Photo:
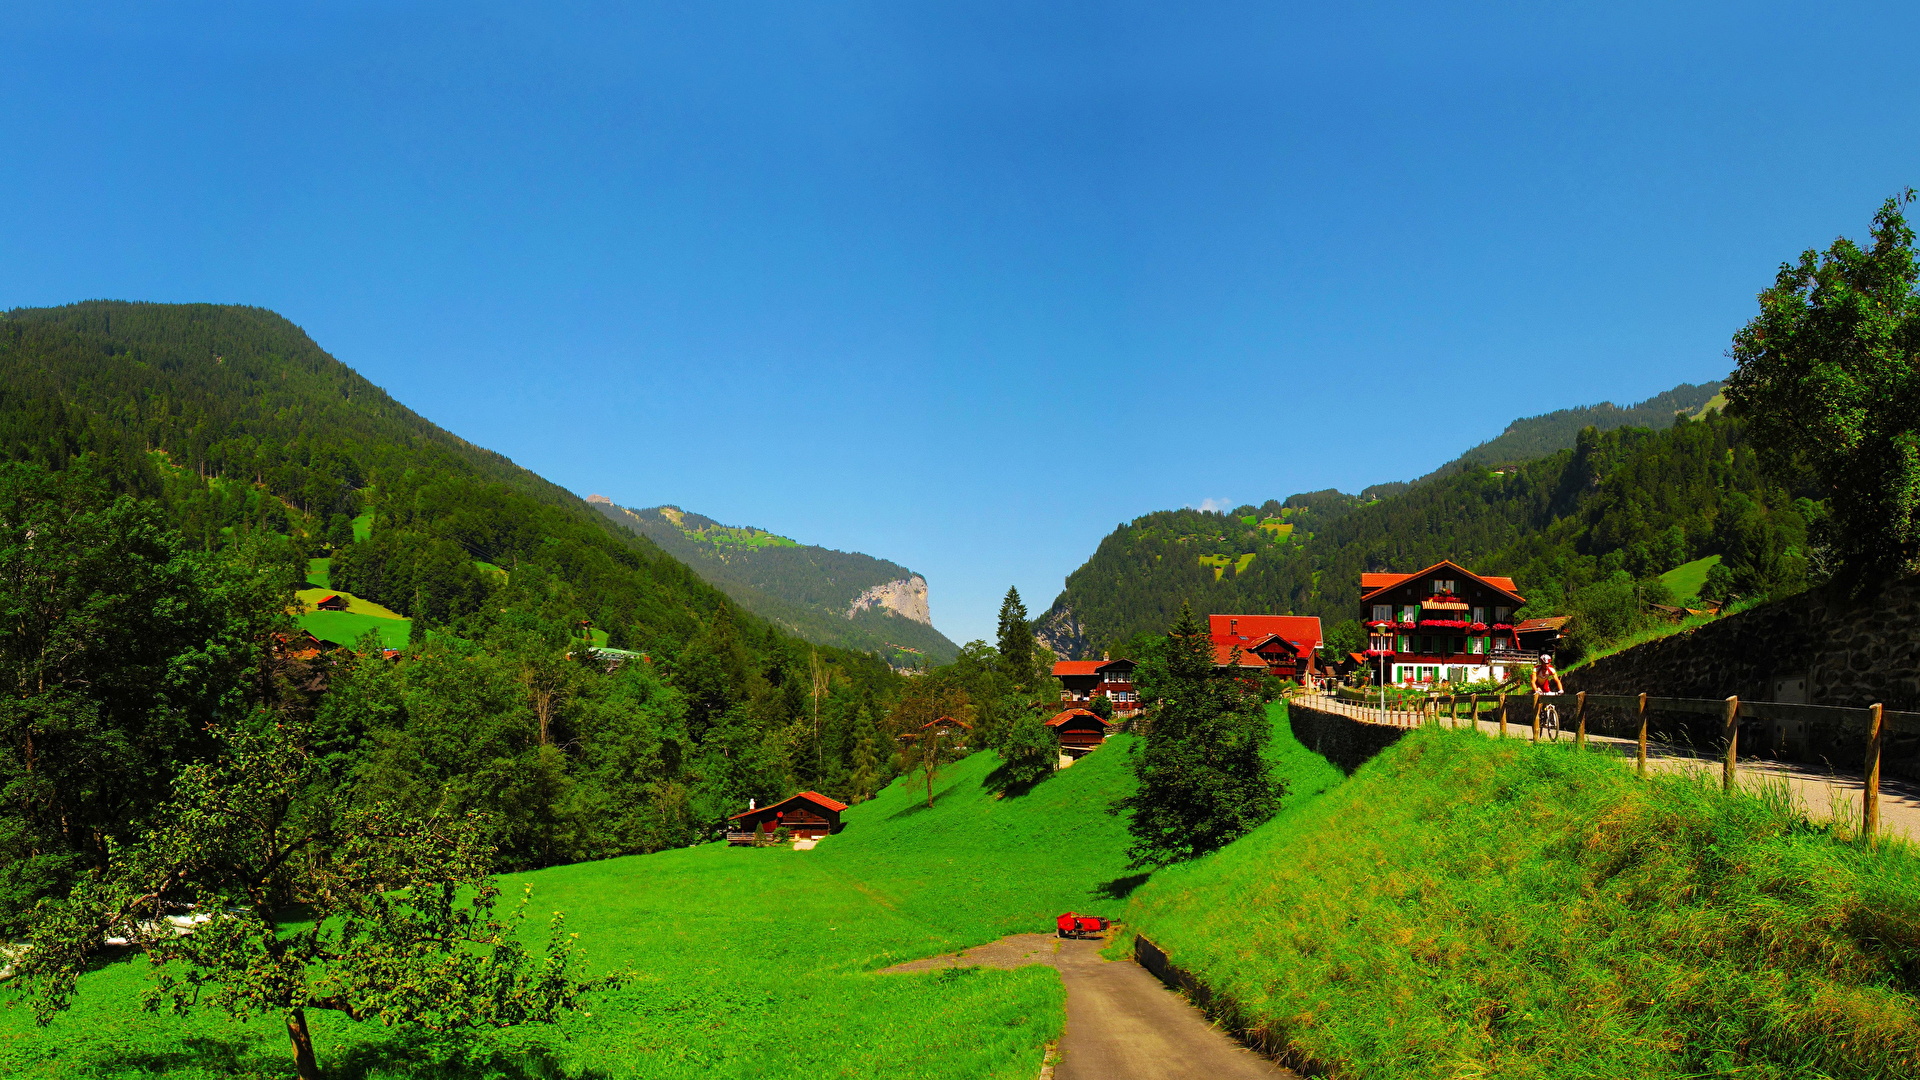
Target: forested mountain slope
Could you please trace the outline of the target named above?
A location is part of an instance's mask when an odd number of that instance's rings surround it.
[[[296,326],[265,309],[91,301],[59,308],[11,310],[0,317],[0,740],[0,934],[9,933],[38,898],[58,895],[152,812],[181,767],[219,753],[216,731],[265,722],[326,762],[326,782],[361,800],[426,812],[481,815],[490,823],[503,867],[528,867],[694,843],[747,802],[809,788],[854,801],[894,776],[885,721],[905,682],[879,656],[805,643],[746,611],[651,541],[615,526],[570,493],[425,421],[323,351]],[[306,657],[275,647],[312,565],[326,557],[334,587],[412,619],[411,645],[395,659],[366,648]],[[617,669],[585,646],[599,636],[638,655]]]
[[[1389,497],[1340,505],[1309,533],[1278,539],[1269,526],[1272,508],[1241,507],[1230,515],[1185,509],[1146,515],[1108,535],[1040,621],[1042,634],[1056,651],[1084,655],[1121,647],[1135,635],[1162,631],[1185,602],[1209,611],[1294,612],[1350,624],[1356,617],[1362,571],[1412,571],[1449,557],[1478,572],[1513,575],[1535,614],[1563,611],[1589,590],[1647,594],[1647,580],[1692,559],[1719,553],[1728,572],[1724,587],[1744,596],[1793,588],[1806,579],[1807,530],[1822,507],[1765,479],[1739,421],[1711,412],[1658,432],[1639,428],[1581,431],[1574,448],[1501,471],[1479,467],[1422,482]],[[1332,500],[1323,492],[1311,498],[1326,507]]]
[[[926,578],[890,561],[806,544],[756,528],[727,526],[705,516],[670,506],[636,509],[596,501],[599,510],[615,522],[655,542],[750,611],[809,641],[880,653],[902,668],[947,663],[957,655],[958,647],[931,625]]]
[[[1715,380],[1702,384],[1684,384],[1624,408],[1608,402],[1556,411],[1513,421],[1500,436],[1472,448],[1423,479],[1455,473],[1474,465],[1496,466],[1537,459],[1574,446],[1581,430],[1591,426],[1602,432],[1629,426],[1662,429],[1672,424],[1677,413],[1696,415],[1723,389],[1724,381]]]

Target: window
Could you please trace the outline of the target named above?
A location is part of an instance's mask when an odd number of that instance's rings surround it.
[[[1483,607],[1473,607],[1471,613],[1470,623],[1485,623],[1486,620],[1485,615],[1487,610]]]
[[[1495,623],[1507,623],[1511,621],[1512,609],[1507,607],[1495,607]]]
[[[1486,638],[1477,636],[1469,638],[1469,650],[1471,654],[1478,655],[1483,655],[1485,651],[1485,646]]]
[[[1402,634],[1397,636],[1398,640],[1397,651],[1401,653],[1408,653],[1412,651],[1412,639],[1411,635]]]
[[[1416,621],[1417,615],[1417,610],[1415,606],[1411,605],[1401,607],[1400,621],[1410,623]]]
[[[1435,594],[1453,594],[1455,591],[1456,583],[1456,579],[1435,579],[1433,583]]]
[[[1372,609],[1372,621],[1384,622],[1389,621],[1393,621],[1393,610],[1391,605],[1374,605]]]

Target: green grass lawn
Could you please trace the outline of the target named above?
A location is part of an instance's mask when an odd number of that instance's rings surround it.
[[[411,634],[411,620],[373,615],[351,611],[312,611],[297,616],[294,622],[321,640],[342,645],[352,645],[369,630],[377,631],[384,648],[405,649]]]
[[[331,591],[330,565],[331,558],[313,558],[308,560],[307,582],[312,586],[325,590]]]
[[[1241,1024],[1344,1076],[1376,1078],[1803,1077],[1912,1077],[1920,1072],[1920,861],[1901,843],[1870,850],[1798,813],[1779,793],[1725,795],[1695,775],[1636,777],[1617,757],[1433,728],[1415,732],[1320,797],[1303,801],[1222,853],[1156,874],[1131,900],[1124,917],[1237,1005]]]
[[[639,980],[560,1025],[498,1034],[485,1043],[498,1057],[468,1052],[463,1066],[382,1028],[319,1015],[316,1036],[323,1062],[339,1078],[599,1076],[614,1077],[1032,1078],[1064,1023],[1063,988],[1051,968],[879,975],[877,968],[1029,931],[1046,931],[1062,909],[1117,913],[1118,896],[1139,883],[1125,867],[1125,823],[1104,810],[1131,787],[1127,736],[1115,736],[1105,747],[1018,797],[998,798],[984,782],[996,760],[976,753],[939,776],[932,810],[919,783],[903,780],[845,814],[846,829],[811,851],[702,847],[561,867],[502,879],[508,896],[532,883],[537,911],[565,910],[595,969],[631,968]],[[48,1029],[35,1029],[19,1009],[0,1012],[0,1076],[93,1078],[285,1076],[292,1072],[277,1018],[239,1024],[204,1016],[177,1018],[139,1012],[140,965],[121,961],[86,977],[77,1006]]]
[[[1721,561],[1721,555],[1712,555],[1686,563],[1660,575],[1660,580],[1672,590],[1678,603],[1685,607],[1696,600],[1710,570]]]

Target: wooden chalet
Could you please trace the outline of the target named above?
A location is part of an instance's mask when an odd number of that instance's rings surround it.
[[[315,609],[322,611],[348,611],[349,603],[346,598],[336,593],[331,593],[315,602]]]
[[[804,791],[779,802],[748,810],[729,818],[728,842],[734,844],[750,844],[769,841],[773,833],[784,826],[793,837],[817,838],[841,830],[840,815],[847,805],[812,791]]]
[[[1513,614],[1525,603],[1510,578],[1477,575],[1448,560],[1413,573],[1362,573],[1361,618],[1370,635],[1366,655],[1375,678],[1391,684],[1457,684],[1488,679],[1506,679],[1510,667],[1531,665],[1539,654],[1526,652],[1517,637]]]
[[[1097,661],[1057,661],[1053,667],[1053,674],[1062,686],[1061,703],[1088,706],[1095,697],[1107,697],[1117,716],[1131,716],[1142,708],[1133,681],[1136,662],[1123,658],[1108,659],[1104,657]]]
[[[1071,708],[1057,714],[1046,722],[1047,726],[1054,729],[1058,738],[1061,752],[1076,759],[1089,753],[1103,743],[1111,727],[1108,722],[1089,710],[1082,708]]]
[[[1209,615],[1209,634],[1215,653],[1215,666],[1224,667],[1233,662],[1233,650],[1238,646],[1241,656],[1238,666],[1245,668],[1261,667],[1269,674],[1306,684],[1318,672],[1317,651],[1323,643],[1319,617],[1280,615]]]
[[[1534,656],[1556,654],[1565,627],[1571,620],[1570,615],[1524,620],[1516,625],[1515,632],[1521,650]]]

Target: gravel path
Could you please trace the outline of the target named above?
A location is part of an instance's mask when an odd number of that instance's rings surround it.
[[[953,955],[940,956],[887,968],[888,973],[962,966],[1013,967],[1044,963],[1058,968],[1067,990],[1067,1022],[1053,1070],[1054,1080],[1270,1080],[1296,1075],[1247,1049],[1211,1024],[1199,1011],[1132,961],[1105,961],[1099,954],[1103,941],[1062,939],[1049,934],[1020,934]]]

